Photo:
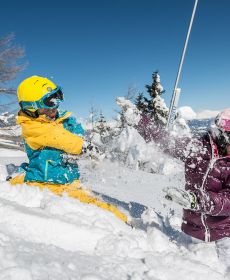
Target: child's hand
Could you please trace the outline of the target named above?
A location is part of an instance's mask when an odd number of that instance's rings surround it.
[[[82,149],[82,154],[85,155],[85,156],[95,160],[98,161],[102,160],[104,158],[104,154],[99,150],[99,148],[90,142],[85,142]]]
[[[77,162],[78,158],[79,160],[79,155],[70,154],[66,153],[65,153],[61,154],[61,155],[63,163],[68,164],[78,165]]]

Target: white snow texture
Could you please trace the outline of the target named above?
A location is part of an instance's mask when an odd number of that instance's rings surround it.
[[[13,186],[3,180],[6,175],[5,165],[13,162],[17,164],[25,160],[25,153],[0,149],[1,171],[0,202],[0,279],[30,280],[61,279],[102,280],[106,279],[159,280],[175,280],[179,279],[188,280],[216,280],[229,279],[224,277],[224,269],[219,263],[214,243],[207,244],[193,240],[186,236],[180,231],[181,215],[181,209],[166,203],[162,189],[168,186],[177,186],[183,187],[184,182],[183,173],[183,168],[176,169],[168,164],[168,175],[152,174],[140,170],[130,169],[116,162],[105,160],[95,166],[88,160],[79,161],[82,175],[82,184],[89,187],[98,192],[125,202],[133,201],[149,207],[142,215],[142,221],[145,226],[144,229],[130,227],[119,220],[112,214],[92,205],[83,204],[76,200],[66,197],[58,197],[48,191],[40,191],[37,187]]]

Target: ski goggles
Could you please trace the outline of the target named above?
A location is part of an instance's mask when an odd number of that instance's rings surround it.
[[[41,98],[40,100],[36,101],[22,101],[19,103],[22,109],[32,110],[43,109],[53,109],[58,108],[60,102],[64,100],[64,95],[62,91],[61,87],[57,87],[57,88],[48,93]]]
[[[225,131],[226,131],[230,132],[230,108],[229,108],[227,109],[226,109],[220,113],[219,113],[215,119],[215,123],[217,126],[218,127],[224,130]]]
[[[228,132],[230,132],[230,119],[226,119],[222,118],[216,121],[216,122],[219,127]]]

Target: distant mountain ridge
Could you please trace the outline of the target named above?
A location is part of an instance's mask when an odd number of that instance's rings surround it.
[[[187,122],[190,128],[193,133],[198,133],[207,131],[210,126],[214,120],[214,118],[210,118],[208,119],[200,119],[188,120]]]

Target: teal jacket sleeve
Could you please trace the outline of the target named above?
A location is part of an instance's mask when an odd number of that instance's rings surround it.
[[[85,132],[81,124],[77,122],[77,121],[75,117],[70,117],[66,119],[63,123],[64,128],[72,133],[82,137],[83,136],[85,135]]]

